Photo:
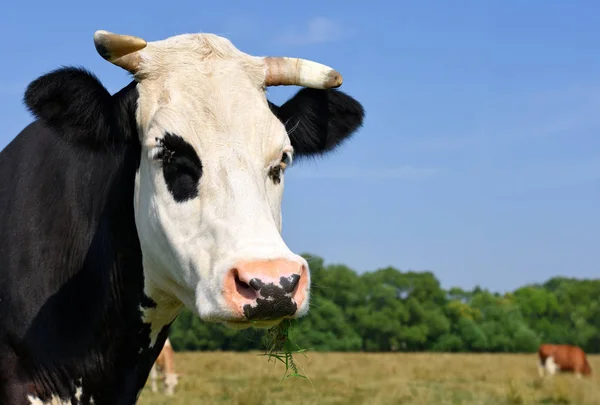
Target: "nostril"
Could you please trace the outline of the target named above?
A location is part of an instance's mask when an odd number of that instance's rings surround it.
[[[239,294],[245,298],[250,299],[256,299],[257,297],[256,290],[247,283],[241,280],[238,273],[237,269],[233,271],[234,275],[236,289]]]
[[[298,274],[293,274],[293,275],[286,277],[281,277],[280,279],[280,283],[282,288],[286,293],[290,293],[294,291],[296,287],[297,287],[300,280],[300,275]]]

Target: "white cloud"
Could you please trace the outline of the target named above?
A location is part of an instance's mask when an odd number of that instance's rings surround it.
[[[313,170],[297,168],[290,170],[290,175],[294,177],[316,179],[350,179],[373,180],[408,180],[406,181],[427,179],[436,176],[439,170],[432,168],[422,168],[411,166],[403,166],[395,168],[350,168],[339,170]]]
[[[342,38],[346,32],[345,32],[340,23],[325,17],[316,17],[308,21],[307,27],[300,29],[296,27],[291,27],[281,35],[275,38],[276,42],[283,43],[289,45],[304,45],[328,42],[336,41]]]

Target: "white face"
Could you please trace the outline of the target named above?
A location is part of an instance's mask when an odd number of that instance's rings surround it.
[[[287,247],[281,236],[281,207],[285,169],[291,162],[294,152],[284,125],[269,109],[264,88],[264,65],[256,58],[241,53],[226,39],[206,34],[179,36],[151,43],[141,53],[143,60],[138,87],[139,95],[137,119],[142,139],[141,163],[136,181],[135,200],[136,223],[143,252],[147,292],[151,297],[174,296],[205,320],[223,322],[232,327],[258,326],[269,327],[284,317],[303,315],[308,309],[310,277],[307,262]]]

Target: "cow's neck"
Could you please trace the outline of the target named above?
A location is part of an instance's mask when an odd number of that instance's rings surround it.
[[[116,148],[104,157],[113,164],[114,170],[99,171],[104,175],[92,179],[93,183],[106,185],[98,200],[104,202],[96,217],[91,218],[93,230],[83,265],[63,269],[66,274],[56,293],[47,299],[41,308],[22,342],[23,368],[29,389],[44,404],[54,398],[73,404],[132,404],[145,383],[152,365],[159,353],[168,333],[168,323],[154,301],[145,295],[141,252],[134,220],[133,197],[135,176],[140,160],[140,145],[133,141],[129,146]],[[135,132],[134,116],[137,93],[132,85],[113,96],[118,101],[116,108],[125,111],[120,126]],[[76,249],[77,240],[68,240],[66,248]],[[46,342],[35,341],[40,336],[50,336]],[[154,314],[153,322],[148,323],[148,313]],[[74,187],[95,187],[85,184],[79,184]],[[69,255],[68,250],[60,254]]]

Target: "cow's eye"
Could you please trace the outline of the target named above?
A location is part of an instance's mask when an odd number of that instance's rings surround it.
[[[288,152],[284,152],[280,163],[280,167],[281,165],[283,169],[286,169],[292,162],[292,157],[290,153]]]
[[[269,176],[275,184],[279,184],[281,181],[281,177],[286,168],[292,163],[292,155],[288,152],[284,152],[281,159],[279,163],[271,167],[269,171]]]

